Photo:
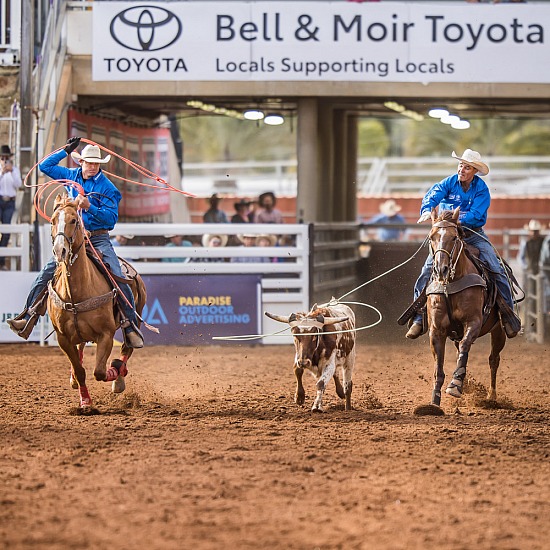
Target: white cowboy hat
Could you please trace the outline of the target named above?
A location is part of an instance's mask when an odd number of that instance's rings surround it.
[[[103,160],[101,157],[101,152],[99,146],[95,145],[87,145],[82,151],[81,155],[76,151],[71,153],[72,158],[78,163],[82,160],[87,162],[94,163],[104,164],[110,162],[111,155],[107,155]]]
[[[543,227],[539,220],[533,219],[531,219],[528,225],[524,226],[524,228],[530,231],[540,231],[544,228]]]
[[[228,236],[226,235],[212,234],[204,234],[201,240],[203,248],[204,247],[208,247],[210,246],[210,242],[213,238],[217,238],[220,239],[222,248],[223,247],[227,245],[228,240]]]
[[[488,165],[482,162],[480,153],[476,151],[470,149],[466,149],[462,156],[458,156],[453,150],[452,157],[459,160],[464,162],[469,165],[473,167],[477,170],[479,174],[483,176],[489,174],[489,169]]]
[[[390,199],[380,204],[379,208],[381,213],[387,216],[392,216],[403,209],[392,199]]]
[[[269,246],[274,247],[277,243],[277,238],[275,235],[269,234],[258,234],[256,238],[256,243],[261,239],[265,239],[269,242]]]

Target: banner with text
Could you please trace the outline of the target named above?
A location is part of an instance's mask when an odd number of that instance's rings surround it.
[[[72,109],[68,113],[70,136],[84,136],[139,165],[144,167],[169,182],[168,163],[170,130],[166,128],[139,128],[111,120],[84,114]],[[148,187],[147,184],[158,185],[155,181],[137,171],[114,154],[111,160],[104,170],[113,174],[110,178],[124,196],[119,206],[119,215],[131,218],[145,218],[168,213],[170,209],[170,190]],[[133,180],[146,185],[132,184]]]
[[[146,322],[159,329],[160,333],[156,334],[142,327],[146,345],[217,345],[229,342],[212,340],[212,336],[224,336],[252,334],[258,334],[260,329],[261,275],[165,275],[147,276],[143,275],[143,279],[147,288],[147,303],[141,316]]]
[[[216,81],[291,81],[446,82],[550,83],[549,61],[550,5],[537,4],[473,5],[457,2],[453,5],[436,2],[413,3],[295,2],[110,2],[93,3],[93,79],[99,81],[133,80]]]

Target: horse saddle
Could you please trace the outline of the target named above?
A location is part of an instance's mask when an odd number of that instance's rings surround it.
[[[125,277],[116,276],[111,270],[108,265],[99,260],[91,249],[86,246],[86,252],[88,256],[93,262],[98,269],[112,286],[111,276],[116,282],[121,283],[130,284],[137,276],[137,272],[134,267],[123,258],[119,258],[123,275]]]

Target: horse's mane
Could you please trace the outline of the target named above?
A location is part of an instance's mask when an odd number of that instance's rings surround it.
[[[454,211],[450,210],[442,210],[439,214],[434,223],[441,221],[447,221],[456,224],[459,238],[463,239],[465,236],[463,228],[459,221],[453,219]]]

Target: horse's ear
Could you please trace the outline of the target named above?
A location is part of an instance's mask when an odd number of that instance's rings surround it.
[[[436,208],[432,208],[431,213],[432,224],[435,223],[438,216],[437,214],[437,210]]]
[[[55,197],[53,211],[55,212],[64,201],[66,196],[66,195],[59,194]]]
[[[458,207],[453,211],[452,220],[458,224],[460,209],[460,207]]]

